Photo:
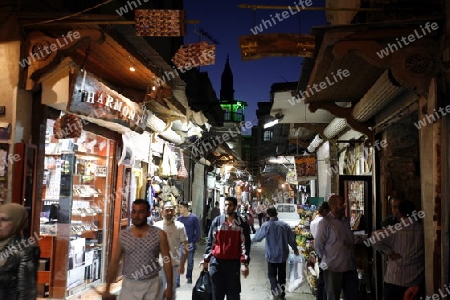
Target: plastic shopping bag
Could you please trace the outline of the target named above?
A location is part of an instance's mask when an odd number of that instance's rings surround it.
[[[211,280],[210,275],[208,271],[203,270],[197,280],[192,292],[192,300],[211,300],[212,298],[212,291]]]
[[[289,257],[290,274],[289,279],[288,292],[292,292],[298,289],[303,281],[304,279],[303,272],[304,264],[304,260],[302,256],[300,255],[296,255],[291,253]]]

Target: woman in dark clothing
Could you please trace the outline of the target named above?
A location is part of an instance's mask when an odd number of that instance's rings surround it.
[[[23,236],[23,231],[26,227],[28,223],[28,217],[24,206],[13,203],[0,205],[0,299],[17,300],[34,300],[37,296],[37,273],[40,255],[40,249],[38,245],[38,241],[31,237],[27,239]]]

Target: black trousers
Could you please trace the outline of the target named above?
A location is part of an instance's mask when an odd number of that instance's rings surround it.
[[[268,262],[268,277],[270,282],[271,290],[271,294],[274,296],[281,296],[281,300],[285,298],[286,278],[286,261],[282,263],[272,263]]]
[[[259,213],[258,216],[259,226],[261,227],[264,215],[264,213]]]
[[[212,286],[212,300],[224,300],[225,296],[227,297],[227,300],[240,300],[241,285],[240,282],[240,271],[241,265],[240,260],[223,260],[212,257],[210,262],[209,271],[211,276]]]

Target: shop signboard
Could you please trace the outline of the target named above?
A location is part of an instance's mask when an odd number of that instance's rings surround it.
[[[315,35],[287,33],[271,33],[261,34],[254,35],[240,36],[239,41],[241,52],[241,59],[244,61],[260,59],[267,57],[290,56],[309,57],[313,57],[315,46]]]
[[[311,176],[317,176],[317,168],[316,157],[314,156],[295,156],[295,163],[298,177]]]
[[[183,10],[157,9],[135,9],[135,27],[137,36],[147,36],[172,37],[181,36],[185,34],[185,13]]]
[[[99,119],[119,124],[133,130],[141,133],[145,130],[148,116],[148,112],[137,103],[130,100],[107,86],[93,75],[86,71],[79,71],[71,75],[71,87],[69,95],[71,95],[68,105],[68,111],[73,113],[90,117],[94,120]]]
[[[206,42],[193,43],[195,44],[182,45],[177,51],[172,59],[172,61],[178,69],[187,69],[202,66],[211,65],[215,64],[215,54],[216,46],[213,44],[209,44]]]

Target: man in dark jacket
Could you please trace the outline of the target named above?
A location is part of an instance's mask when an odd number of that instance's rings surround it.
[[[211,221],[215,219],[215,217],[219,216],[221,214],[219,206],[219,202],[217,201],[215,201],[215,204],[213,208],[211,209],[210,214],[210,219]]]
[[[208,262],[212,283],[212,290],[213,300],[223,300],[226,296],[228,300],[239,300],[241,291],[240,276],[239,272],[246,278],[249,273],[248,265],[250,260],[249,254],[251,246],[250,233],[250,229],[248,223],[241,217],[236,214],[237,200],[235,197],[225,197],[225,214],[218,217],[213,220],[208,236],[208,240],[202,264],[204,269],[208,271]]]

